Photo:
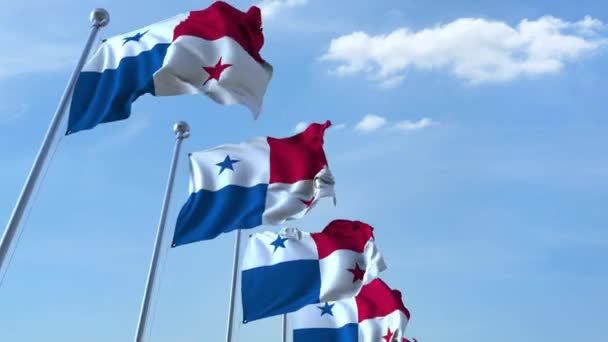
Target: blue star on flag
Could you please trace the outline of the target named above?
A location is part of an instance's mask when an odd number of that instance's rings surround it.
[[[274,246],[274,249],[273,254],[279,247],[283,248],[286,248],[285,243],[286,240],[287,242],[287,238],[282,238],[281,236],[277,236],[276,240],[273,241],[270,245]]]
[[[218,175],[223,173],[222,172],[226,169],[229,169],[233,171],[234,171],[233,164],[237,163],[241,160],[237,160],[231,159],[229,155],[227,155],[225,159],[222,162],[215,164],[221,168]]]
[[[326,314],[333,316],[333,314],[332,310],[335,304],[330,304],[327,302],[325,302],[324,306],[318,306],[318,310],[319,308],[321,311],[321,316],[325,315]]]
[[[146,32],[140,33],[139,32],[132,36],[123,38],[123,46],[128,42],[130,41],[139,42],[140,40],[148,31],[144,31]]]

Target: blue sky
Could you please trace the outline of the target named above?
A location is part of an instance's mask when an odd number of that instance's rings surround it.
[[[294,225],[309,231],[320,230],[333,218],[359,219],[373,225],[388,266],[383,278],[393,287],[401,289],[412,314],[408,334],[422,341],[548,341],[574,338],[592,342],[604,341],[608,251],[608,154],[607,80],[608,4],[601,1],[402,1],[288,0],[264,3],[266,44],[261,53],[275,68],[260,118],[255,122],[244,106],[220,106],[202,96],[159,98],[146,96],[135,102],[132,118],[60,139],[0,289],[0,341],[123,341],[132,339],[151,253],[173,144],[172,124],[185,119],[192,127],[192,137],[183,144],[184,152],[265,135],[280,137],[292,134],[298,123],[329,119],[339,125],[326,133],[326,150],[337,184],[337,207],[327,200]],[[100,39],[129,31],[186,11],[206,7],[210,1],[151,2],[141,1],[27,1],[3,3],[0,15],[0,41],[5,48],[0,55],[0,189],[0,217],[6,222],[88,31],[88,14],[93,7],[106,7],[112,15],[111,24],[101,32]],[[159,292],[156,297],[150,341],[220,341],[224,338],[234,235],[226,235],[215,240],[164,251]],[[239,341],[279,341],[280,319],[270,319],[238,327]],[[172,224],[188,192],[186,159],[181,159],[169,220]],[[232,1],[241,10],[255,3]]]

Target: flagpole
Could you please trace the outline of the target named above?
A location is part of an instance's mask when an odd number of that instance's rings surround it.
[[[31,197],[48,156],[51,147],[56,137],[61,122],[69,103],[73,89],[99,30],[108,24],[110,20],[109,14],[105,9],[97,8],[92,11],[90,15],[90,19],[92,27],[80,57],[64,91],[47,131],[16,204],[6,227],[0,243],[0,276],[2,275],[8,261],[7,257],[13,240],[17,234],[18,229]]]
[[[231,289],[229,303],[228,323],[227,326],[226,342],[232,342],[233,321],[235,302],[236,292],[238,263],[240,251],[241,230],[238,228],[236,235],[233,264],[232,276]]]
[[[282,342],[287,342],[287,316],[288,315],[284,314],[282,316]]]
[[[187,123],[180,121],[174,125],[174,130],[176,139],[171,164],[159,221],[158,228],[146,285],[142,302],[136,334],[135,338],[135,342],[142,342],[144,337],[148,315],[156,274],[161,246],[163,240],[166,221],[168,211],[174,182],[176,168],[179,157],[180,148],[183,140],[189,137],[190,133],[190,129]]]

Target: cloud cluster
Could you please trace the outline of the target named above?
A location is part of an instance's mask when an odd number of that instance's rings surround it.
[[[395,129],[405,131],[411,131],[422,130],[431,127],[437,123],[430,118],[425,118],[420,119],[416,121],[404,120],[396,123],[394,126]]]
[[[381,116],[370,114],[368,114],[361,119],[355,126],[355,130],[361,132],[366,133],[379,130],[387,125],[387,119]],[[407,120],[403,120],[390,125],[390,129],[401,131],[416,131],[428,128],[437,124],[438,123],[429,118],[425,117],[415,121]]]
[[[303,131],[308,127],[310,123],[301,121],[297,123],[293,130],[294,135]],[[344,124],[332,124],[329,128],[329,129],[336,130],[340,130],[346,127],[346,125]]]
[[[355,130],[363,132],[369,132],[377,130],[385,126],[387,120],[383,117],[371,114],[367,114],[369,115],[364,116],[362,120],[358,122],[355,126]]]
[[[380,130],[385,127],[396,131],[416,131],[425,129],[437,125],[438,123],[430,118],[425,117],[415,121],[408,120],[404,120],[388,125],[388,120],[384,117],[372,114],[367,114],[360,121],[353,126],[353,130],[358,132],[367,133]],[[298,122],[294,128],[293,133],[301,133],[309,124],[305,122]],[[336,124],[338,125],[333,125],[329,128],[336,129],[342,129],[347,126],[344,124]]]
[[[308,0],[263,0],[256,5],[260,8],[264,19],[273,17],[283,10],[295,7],[306,5],[308,2]]]
[[[305,122],[301,121],[302,122],[298,122],[294,128],[293,132],[296,134],[301,132],[305,130],[308,126],[309,124]]]
[[[510,80],[529,75],[539,75],[560,72],[566,62],[575,61],[605,45],[608,41],[602,34],[608,26],[602,22],[588,16],[578,22],[569,22],[550,16],[545,16],[535,20],[523,20],[513,28],[504,22],[477,18],[461,18],[446,24],[424,29],[414,32],[406,28],[399,28],[387,34],[372,35],[359,31],[333,39],[325,53],[321,56],[321,60],[338,63],[333,72],[341,76],[363,73],[383,87],[392,87],[398,85],[403,79],[409,67],[424,70],[446,70],[452,75],[469,83],[497,82]]]

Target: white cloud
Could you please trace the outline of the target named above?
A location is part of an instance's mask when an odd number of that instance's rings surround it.
[[[422,130],[430,127],[437,124],[437,123],[430,118],[425,117],[417,121],[404,120],[399,122],[394,125],[394,128],[399,130],[406,131],[411,131]]]
[[[400,84],[405,78],[405,75],[399,75],[395,76],[392,76],[385,79],[381,81],[380,82],[379,86],[384,89],[389,89],[394,88]]]
[[[295,134],[299,133],[305,130],[309,125],[309,123],[302,121],[300,122],[298,122],[294,128],[293,131]],[[344,124],[332,124],[329,128],[329,129],[336,130],[340,130],[345,128],[347,126]]]
[[[414,32],[406,28],[399,28],[387,34],[373,35],[363,32],[356,32],[333,39],[326,53],[322,55],[321,60],[338,63],[333,72],[340,76],[364,73],[385,88],[393,87],[401,82],[410,67],[425,70],[446,70],[456,77],[470,83],[494,82],[505,81],[529,75],[539,75],[559,72],[566,62],[574,61],[605,45],[608,41],[605,36],[601,35],[607,26],[599,20],[587,16],[578,22],[569,22],[550,16],[545,16],[535,20],[523,20],[514,28],[503,22],[477,18],[461,18],[446,24],[424,29]]]
[[[263,0],[256,5],[261,9],[263,19],[270,18],[276,16],[280,12],[286,9],[306,5],[308,2],[308,0]]]
[[[377,130],[384,126],[386,123],[386,119],[383,117],[371,114],[364,117],[361,121],[356,124],[355,129],[362,132],[369,132]]]
[[[387,126],[388,122],[386,118],[378,115],[368,114],[363,117],[354,127],[354,130],[367,133],[379,130]],[[430,118],[425,117],[416,121],[404,120],[391,124],[391,126],[386,128],[401,131],[411,131],[422,130],[438,124],[438,123]],[[294,134],[304,131],[310,124],[306,122],[302,121],[297,123],[293,130]],[[343,123],[339,124],[332,124],[329,129],[336,130],[346,129],[347,125]]]
[[[303,131],[307,128],[309,124],[305,122],[300,122],[298,123],[297,123],[293,131],[295,134],[299,133]]]
[[[396,131],[413,131],[422,130],[439,124],[431,118],[425,117],[416,121],[404,120],[397,122],[386,128]],[[387,118],[380,116],[370,114],[365,116],[355,125],[354,130],[362,132],[370,132],[379,130],[388,124]]]
[[[585,16],[584,19],[574,24],[575,25],[579,33],[587,35],[594,35],[603,30],[605,25],[599,20],[593,18],[589,16]]]

